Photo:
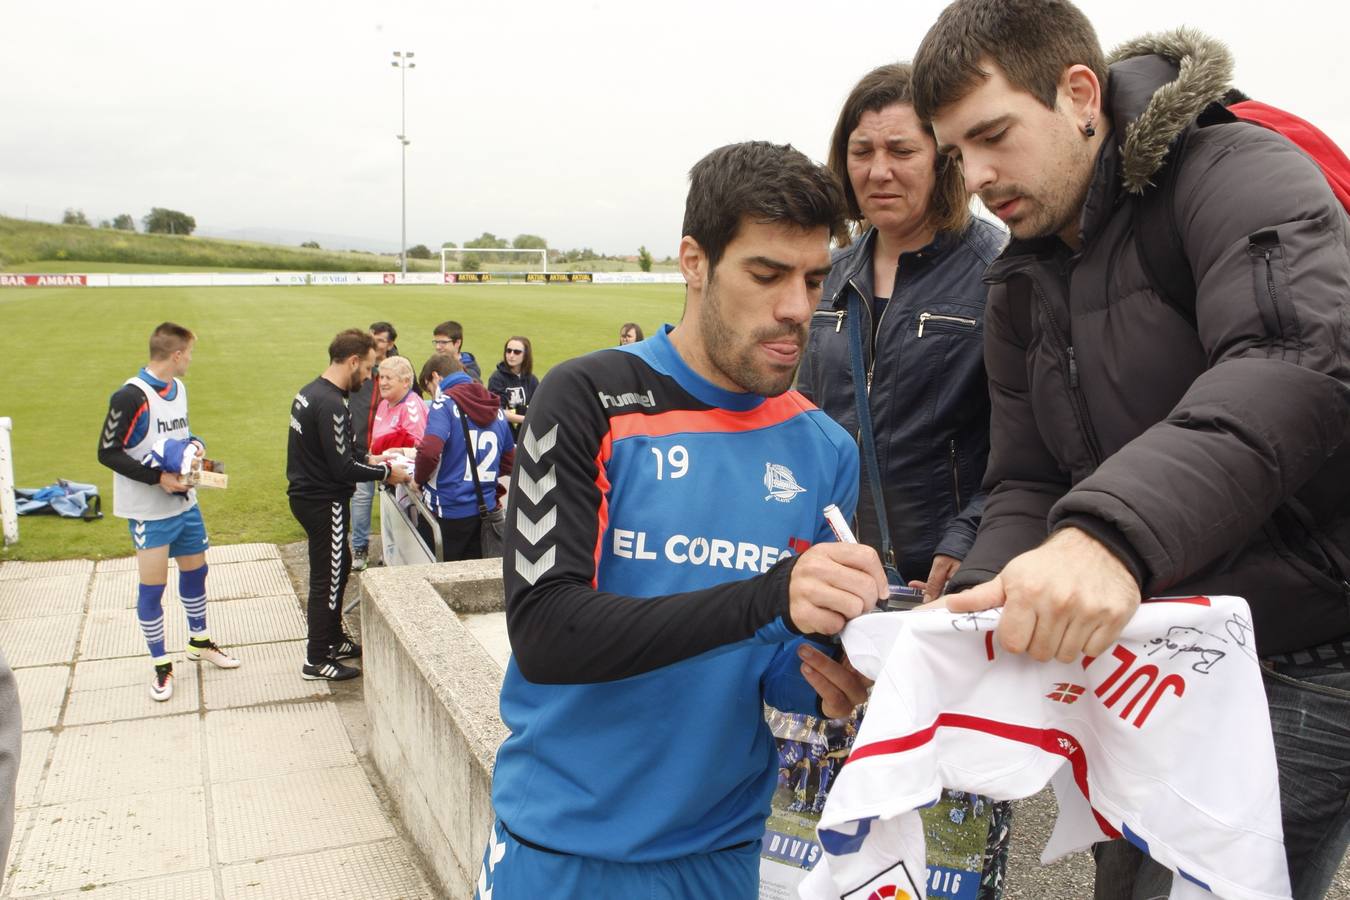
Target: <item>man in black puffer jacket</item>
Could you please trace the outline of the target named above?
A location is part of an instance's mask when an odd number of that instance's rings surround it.
[[[1068,661],[1108,650],[1145,595],[1232,594],[1248,599],[1254,621],[1234,625],[1236,643],[1250,641],[1263,659],[1280,775],[1285,842],[1296,898],[1322,897],[1350,838],[1350,303],[1350,222],[1315,163],[1272,130],[1234,121],[1217,103],[1230,87],[1232,62],[1224,46],[1188,31],[1142,39],[1119,50],[1109,72],[1091,26],[1073,5],[1053,0],[957,0],[925,37],[916,59],[916,111],[932,121],[940,148],[961,158],[968,185],[1010,228],[1015,239],[991,269],[984,345],[993,401],[988,500],[976,542],[950,585],[952,610],[1004,607],[999,639],[1006,650]],[[1136,208],[1166,168],[1175,167],[1171,214],[1195,281],[1194,322],[1160,297],[1140,264]]]

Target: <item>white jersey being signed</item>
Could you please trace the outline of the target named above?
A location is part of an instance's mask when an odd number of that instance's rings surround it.
[[[851,663],[877,682],[851,754],[830,792],[818,829],[824,856],[800,890],[802,898],[923,898],[924,840],[916,809],[937,800],[942,786],[1008,800],[1024,798],[1052,783],[1061,812],[1041,860],[1048,862],[1107,838],[1125,837],[1176,873],[1172,896],[1276,900],[1290,895],[1280,816],[1278,778],[1266,700],[1246,602],[1235,597],[1196,597],[1146,601],[1109,652],[1068,664],[1003,652],[994,634],[1001,611],[964,614],[936,611],[866,615],[849,624],[842,635]]]

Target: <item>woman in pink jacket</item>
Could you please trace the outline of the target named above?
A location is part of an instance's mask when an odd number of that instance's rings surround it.
[[[374,456],[392,449],[416,447],[425,432],[426,424],[426,408],[418,394],[412,389],[414,377],[411,363],[401,355],[388,358],[379,365],[378,388],[380,398],[370,435],[370,452]]]

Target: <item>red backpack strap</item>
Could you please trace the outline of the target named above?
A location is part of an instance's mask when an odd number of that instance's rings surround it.
[[[1228,107],[1239,119],[1261,125],[1284,135],[1313,159],[1322,171],[1336,197],[1346,209],[1350,212],[1350,160],[1331,138],[1311,123],[1284,110],[1253,100],[1245,100]]]

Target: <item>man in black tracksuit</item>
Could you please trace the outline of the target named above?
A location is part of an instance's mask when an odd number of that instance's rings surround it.
[[[309,546],[308,645],[302,676],[309,680],[343,680],[359,676],[360,670],[340,663],[342,659],[359,658],[362,648],[342,632],[341,612],[346,583],[351,568],[349,503],[357,482],[384,481],[393,484],[408,482],[407,473],[385,462],[367,463],[363,451],[358,457],[348,405],[349,397],[369,376],[375,360],[374,340],[364,331],[353,329],[339,333],[329,347],[330,364],[323,374],[297,392],[292,405],[287,457],[288,496],[292,513],[306,531]]]

